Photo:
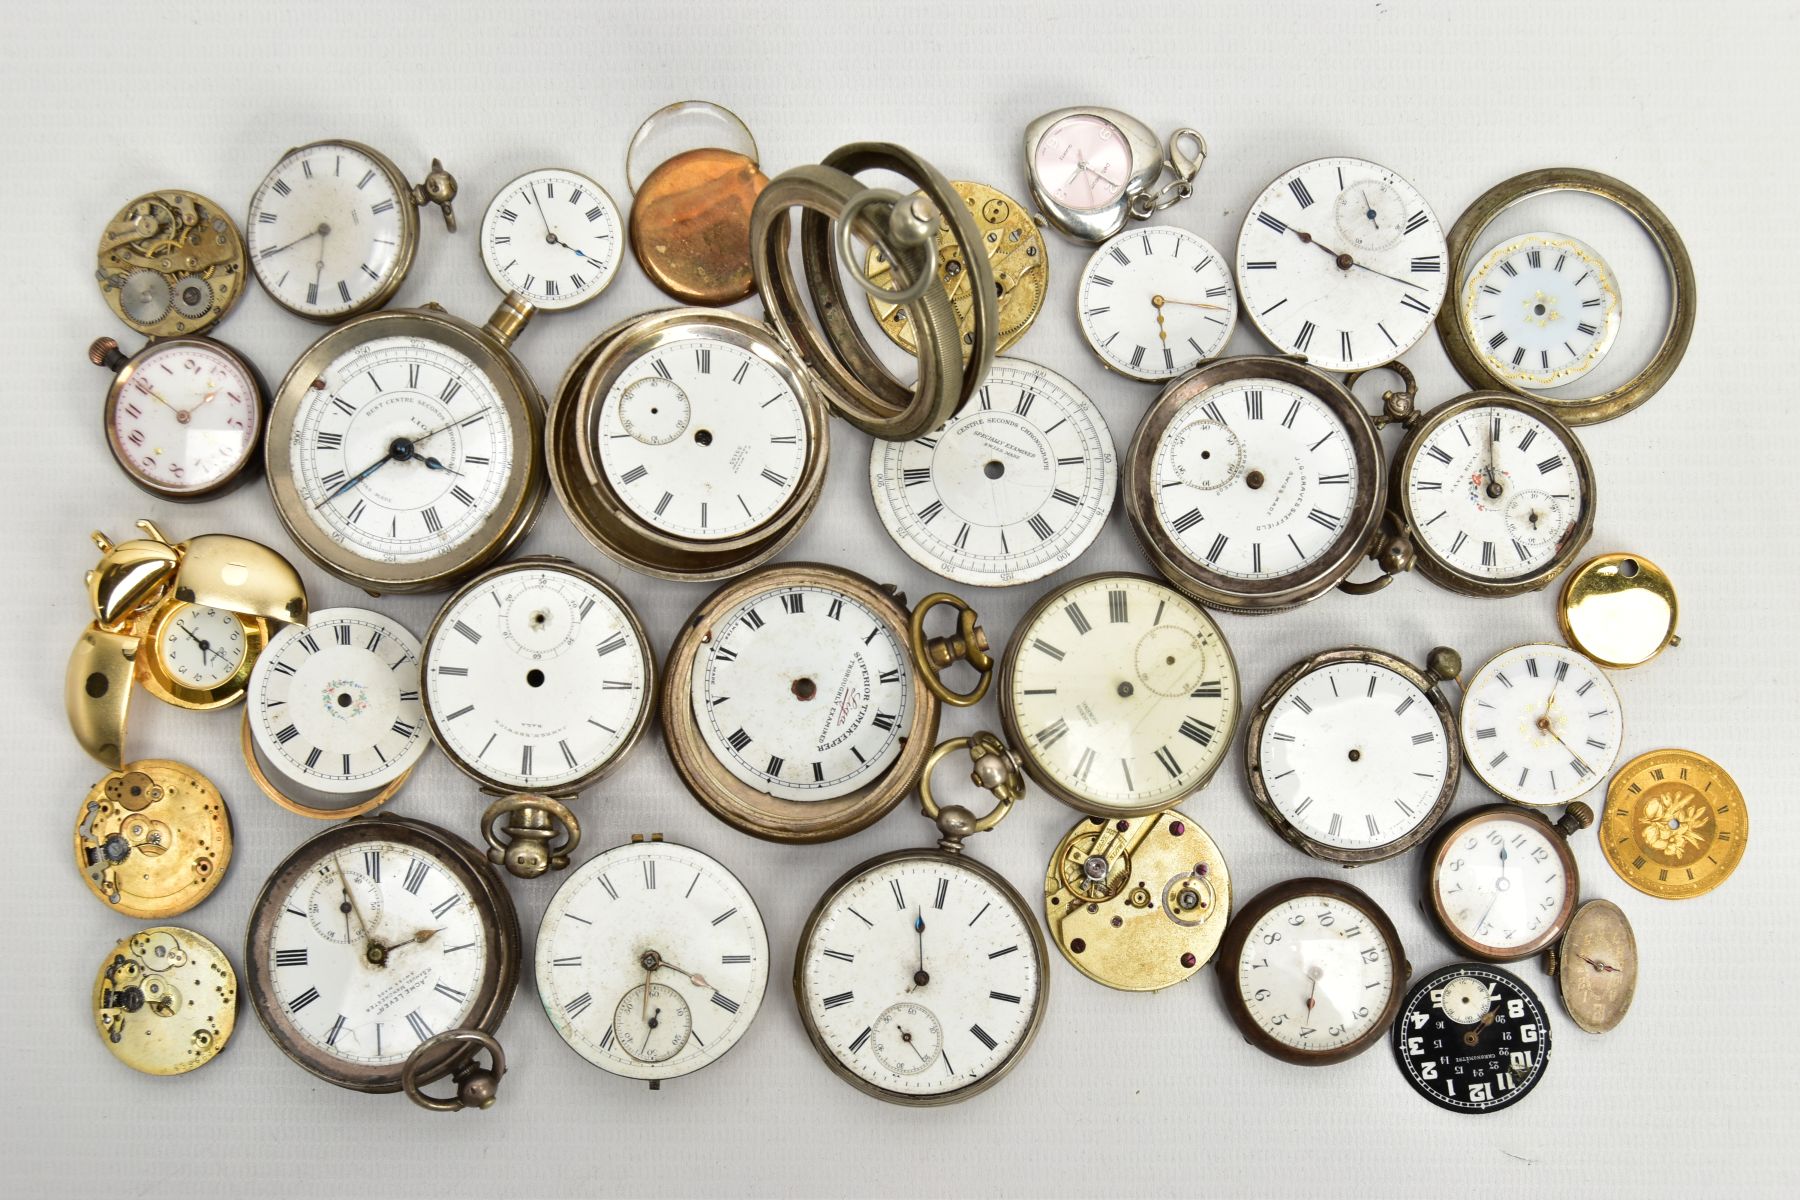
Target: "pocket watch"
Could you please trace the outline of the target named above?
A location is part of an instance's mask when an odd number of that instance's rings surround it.
[[[1052,851],[1044,884],[1046,921],[1052,939],[1069,962],[1091,980],[1119,990],[1154,991],[1185,981],[1210,960],[1226,930],[1232,907],[1231,878],[1219,847],[1203,829],[1179,811],[1165,810],[1139,819],[1088,817],[1077,822]]]
[[[390,800],[410,775],[429,744],[420,696],[420,650],[417,638],[401,624],[379,613],[353,607],[314,611],[309,626],[289,626],[274,634],[253,670],[241,737],[246,768],[263,793],[282,807],[301,816],[331,820],[361,815]]]
[[[180,1075],[208,1064],[225,1046],[235,1028],[238,978],[224,952],[203,935],[176,926],[153,926],[120,939],[103,962],[92,991],[92,1006],[96,1029],[108,1049],[124,1064],[147,1075],[165,1076]]]
[[[1423,672],[1396,656],[1359,646],[1320,652],[1293,665],[1270,685],[1252,717],[1245,739],[1246,768],[1255,804],[1270,824],[1292,846],[1316,858],[1351,866],[1396,857],[1424,840],[1442,820],[1456,791],[1461,771],[1455,709],[1441,686],[1456,680],[1461,668],[1460,655],[1445,646],[1432,649]]]
[[[1411,989],[1393,1026],[1393,1045],[1402,1074],[1415,1091],[1446,1110],[1475,1114],[1497,1112],[1522,1100],[1541,1079],[1550,1055],[1550,1026],[1539,999],[1524,982],[1500,968],[1478,963],[1457,963],[1432,971]]]
[[[108,307],[134,331],[152,338],[194,337],[221,320],[239,300],[248,275],[244,242],[235,224],[214,202],[194,192],[170,189],[144,194],[125,205],[108,224],[100,239],[95,276]]]
[[[133,681],[161,700],[183,708],[204,710],[224,707],[243,699],[256,658],[266,641],[270,622],[305,623],[308,614],[305,588],[291,565],[273,550],[243,538],[213,533],[172,544],[152,521],[136,522],[144,537],[114,544],[98,531],[91,535],[103,557],[86,576],[89,605],[95,617],[72,650],[65,677],[65,707],[72,730],[85,751],[115,772],[125,765],[123,746]]]
[[[1117,486],[1116,452],[1104,418],[1091,399],[1062,375],[1024,359],[1000,357],[969,407],[926,436],[906,442],[873,440],[870,457],[870,483],[876,511],[891,538],[915,561],[947,579],[978,586],[1005,586],[1038,580],[1068,565],[1093,543],[1112,508]]]
[[[1741,790],[1719,764],[1693,751],[1669,749],[1644,753],[1621,767],[1609,785],[1598,839],[1609,864],[1624,881],[1641,892],[1662,899],[1689,899],[1709,892],[1727,880],[1743,858],[1748,834],[1748,816]]]
[[[1189,127],[1176,129],[1163,148],[1152,130],[1133,117],[1111,108],[1083,106],[1055,110],[1036,119],[1027,128],[1024,140],[1025,165],[1033,196],[1049,222],[1076,241],[1098,243],[1120,232],[1130,219],[1145,220],[1194,193],[1193,181],[1207,156],[1206,141]],[[1172,182],[1156,187],[1165,169],[1173,175]]]
[[[1096,250],[1084,268],[1076,291],[1079,326],[1089,345],[1105,366],[1130,378],[1152,381],[1174,378],[1219,355],[1229,340],[1237,319],[1237,302],[1228,261],[1201,237],[1177,226],[1159,225],[1120,232]]]
[[[423,653],[424,711],[433,739],[459,769],[496,798],[480,819],[491,862],[524,879],[565,867],[580,837],[580,824],[564,802],[614,769],[639,740],[650,720],[657,677],[653,651],[639,618],[622,595],[598,576],[558,557],[529,557],[491,568],[458,591],[438,614],[426,636]]]
[[[1004,732],[1020,750],[1025,772],[1051,795],[1084,813],[1114,817],[1145,816],[1165,809],[1206,784],[1223,761],[1236,727],[1241,704],[1236,665],[1224,635],[1202,609],[1160,582],[1133,573],[1086,576],[1053,590],[1037,602],[1018,625],[1002,660],[1000,708]]]
[[[994,350],[1005,351],[1020,340],[1039,316],[1047,293],[1049,264],[1044,241],[1026,208],[1009,195],[982,183],[953,180],[951,186],[973,216],[981,251],[987,256],[999,306]],[[975,339],[974,322],[973,273],[968,270],[955,227],[946,225],[939,228],[935,241],[937,269],[957,317],[965,356],[972,352]],[[887,336],[908,353],[917,353],[917,341],[906,307],[870,293],[867,297],[872,315]],[[896,287],[892,267],[880,246],[870,246],[864,266],[864,276],[886,290]]]
[[[666,105],[647,118],[633,135],[626,154],[627,180],[633,195],[628,227],[633,253],[651,283],[683,304],[718,306],[742,301],[756,290],[748,244],[752,210],[758,196],[769,181],[760,169],[755,139],[738,115],[715,103],[691,100]],[[648,147],[673,134],[675,143],[698,142],[647,167]]]
[[[866,1094],[897,1105],[936,1106],[965,1100],[998,1082],[1023,1056],[1043,1019],[1050,983],[1043,938],[1024,900],[1000,874],[962,853],[963,839],[998,825],[1024,790],[1016,759],[992,733],[950,740],[933,749],[919,788],[922,808],[941,833],[937,849],[898,850],[860,863],[831,885],[812,909],[795,954],[794,987],[797,1006],[813,1047],[838,1076]],[[982,818],[960,805],[938,806],[930,784],[930,772],[944,757],[967,748],[975,784],[992,792],[996,806]]]
[[[83,801],[74,829],[74,860],[90,891],[113,910],[136,919],[162,920],[182,914],[207,899],[222,879],[232,857],[232,828],[228,810],[217,788],[195,769],[170,759],[132,761],[94,784]]]
[[[246,937],[245,958],[250,999],[269,1037],[294,1062],[328,1083],[366,1093],[403,1091],[423,1106],[446,1111],[492,1105],[505,1060],[494,1038],[516,986],[520,948],[519,924],[506,889],[474,848],[434,824],[378,813],[340,823],[305,841],[277,867],[255,900]],[[433,1098],[422,1088],[448,1076],[458,1088],[454,1099]],[[476,1065],[482,1048],[490,1054],[491,1070]]]
[[[1513,802],[1544,807],[1566,804],[1597,786],[1617,760],[1624,733],[1620,701],[1605,672],[1577,652],[1552,644],[1527,644],[1500,652],[1477,672],[1467,687],[1461,717],[1461,738],[1471,769],[1492,791]]]
[[[1452,365],[1471,387],[1529,396],[1573,426],[1609,420],[1635,409],[1661,389],[1679,365],[1692,335],[1697,303],[1694,271],[1682,239],[1666,215],[1641,192],[1617,179],[1591,170],[1564,167],[1529,171],[1500,182],[1476,199],[1451,227],[1446,246],[1447,275],[1461,288],[1457,302],[1444,306],[1437,318],[1440,338]],[[1570,394],[1568,387],[1596,366],[1612,344],[1620,319],[1621,296],[1615,279],[1600,253],[1567,234],[1538,232],[1516,235],[1483,248],[1482,237],[1509,209],[1541,196],[1572,192],[1601,198],[1634,219],[1655,245],[1668,277],[1671,295],[1669,319],[1652,354],[1630,378],[1600,393]]]
[[[1345,387],[1308,366],[1287,359],[1249,356],[1214,361],[1172,382],[1143,416],[1126,457],[1125,508],[1135,534],[1156,567],[1176,586],[1209,606],[1244,612],[1273,611],[1301,604],[1342,583],[1367,551],[1380,520],[1387,470],[1372,421]]]
[[[1558,944],[1545,953],[1545,969],[1556,978],[1565,1009],[1581,1030],[1596,1034],[1608,1032],[1622,1022],[1634,997],[1638,971],[1638,952],[1631,925],[1622,910],[1607,900],[1590,900],[1577,909]]]
[[[1344,372],[1371,368],[1398,358],[1419,341],[1440,309],[1446,290],[1446,240],[1432,208],[1408,181],[1389,169],[1358,158],[1332,157],[1301,164],[1272,181],[1247,210],[1238,242],[1237,272],[1244,308],[1255,326],[1278,352],[1297,355],[1319,370]]]
[[[712,593],[685,622],[669,652],[660,716],[669,755],[684,784],[711,813],[744,833],[779,842],[815,842],[849,836],[884,816],[916,785],[938,726],[940,702],[969,706],[984,696],[992,670],[985,636],[972,609],[945,593],[930,595],[909,612],[902,594],[841,568],[806,562],[767,566]],[[939,676],[959,659],[976,668],[981,680],[970,693],[952,692]],[[924,620],[939,605],[958,611],[958,631],[949,637],[925,637]]]
[[[135,355],[125,355],[112,338],[102,337],[90,344],[89,361],[114,373],[103,410],[103,425],[113,457],[129,479],[142,490],[171,501],[209,500],[232,490],[260,468],[260,448],[265,410],[265,389],[257,370],[229,346],[202,337],[178,337],[150,341]]]
[[[247,222],[249,258],[265,290],[280,307],[305,319],[333,324],[382,307],[394,296],[413,263],[419,240],[418,208],[437,203],[451,232],[456,228],[452,203],[458,184],[435,157],[425,181],[411,185],[392,161],[368,146],[345,140],[324,140],[289,150],[266,176],[251,201]]]
[[[575,307],[601,294],[612,281],[622,255],[620,218],[616,205],[604,188],[586,176],[561,167],[530,171],[507,184],[494,196],[483,218],[480,232],[482,260],[492,281],[504,293],[537,309],[560,310]]]
[[[688,1075],[718,1060],[742,1038],[760,1010],[769,973],[768,943],[762,917],[748,890],[726,867],[704,853],[653,834],[603,852],[570,873],[548,905],[536,942],[537,992],[552,1025],[573,1050],[602,1070],[658,1088],[663,1080]]]
[[[1387,914],[1364,892],[1347,884],[1322,878],[1301,878],[1271,887],[1243,905],[1226,933],[1216,972],[1226,1007],[1247,1042],[1273,1057],[1302,1066],[1328,1066],[1358,1056],[1390,1030],[1412,971],[1398,934]]]
[[[1575,911],[1579,894],[1579,869],[1567,839],[1593,822],[1593,810],[1576,800],[1555,823],[1534,810],[1511,804],[1493,804],[1466,812],[1440,830],[1426,861],[1425,872],[1430,911],[1445,934],[1462,949],[1488,961],[1505,962],[1531,957],[1557,941]]]

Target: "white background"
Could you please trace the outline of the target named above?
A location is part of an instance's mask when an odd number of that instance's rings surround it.
[[[3,333],[13,532],[0,705],[12,799],[2,881],[6,1179],[17,1194],[676,1194],[1426,1194],[1792,1192],[1797,985],[1792,910],[1796,408],[1793,394],[1796,10],[1783,3],[1426,5],[964,4],[657,6],[366,3],[6,8],[0,102],[8,293]],[[654,1094],[588,1067],[554,1037],[526,978],[502,1033],[514,1065],[496,1110],[448,1117],[319,1084],[280,1055],[246,1007],[222,1057],[185,1079],[153,1080],[121,1068],[95,1038],[87,994],[104,952],[132,925],[95,904],[71,867],[68,831],[97,769],[67,734],[59,696],[65,657],[81,626],[90,527],[123,537],[146,514],[177,537],[224,530],[289,549],[260,484],[200,508],[153,503],[129,486],[106,454],[98,418],[107,380],[83,355],[99,333],[138,343],[106,310],[91,280],[98,231],[123,201],[155,186],[193,187],[241,218],[255,185],[286,147],[332,135],[370,142],[417,179],[437,154],[461,181],[459,234],[426,212],[419,261],[398,299],[484,319],[496,298],[478,262],[474,226],[492,190],[524,169],[554,163],[591,173],[627,206],[622,150],[640,118],[667,101],[698,95],[729,104],[753,126],[771,174],[859,138],[902,141],[945,170],[1025,195],[1019,138],[1039,112],[1080,101],[1117,105],[1159,129],[1196,124],[1214,148],[1197,197],[1168,215],[1230,252],[1247,202],[1289,165],[1329,153],[1367,156],[1407,174],[1448,223],[1486,187],[1525,168],[1572,163],[1616,174],[1650,193],[1683,232],[1700,280],[1699,319],[1686,361],[1664,393],[1631,417],[1584,431],[1602,491],[1593,551],[1630,548],[1663,564],[1681,589],[1683,646],[1616,680],[1627,711],[1628,752],[1687,745],[1722,760],[1748,795],[1753,845],[1727,887],[1693,903],[1660,903],[1628,890],[1605,866],[1591,832],[1578,839],[1585,894],[1620,901],[1634,922],[1645,965],[1635,1007],[1612,1035],[1580,1034],[1534,962],[1519,970],[1546,997],[1557,1039],[1545,1081],[1521,1106],[1485,1119],[1444,1113],[1409,1091],[1384,1045],[1343,1066],[1311,1072],[1266,1058],[1239,1040],[1220,1005],[1213,971],[1155,996],[1110,993],[1055,957],[1048,1020],[1027,1059],[1000,1087],[957,1109],[914,1111],[880,1105],[839,1083],[807,1045],[787,984],[800,925],[822,887],[865,856],[929,840],[910,804],[852,840],[803,850],[762,845],[715,822],[681,789],[656,734],[580,806],[591,851],[653,829],[721,857],[761,903],[775,955],[769,1001],[744,1042],[720,1064]],[[1553,592],[1500,603],[1454,598],[1410,577],[1370,600],[1335,595],[1287,616],[1222,619],[1251,700],[1294,658],[1355,640],[1414,656],[1448,642],[1473,666],[1509,643],[1555,637]],[[220,784],[234,810],[238,851],[222,888],[184,921],[240,958],[248,905],[271,866],[318,826],[278,810],[251,787],[235,746],[239,712],[187,715],[138,697],[130,751],[190,760]],[[865,438],[839,422],[826,500],[786,557],[842,562],[922,596],[938,583],[888,544],[869,507]],[[1073,284],[1086,252],[1051,234],[1051,298],[1019,350],[1070,376],[1098,399],[1121,449],[1155,389],[1105,375],[1074,329]],[[1251,808],[1236,747],[1224,772],[1183,807],[1223,844],[1240,897],[1319,867],[1280,842]],[[526,549],[572,555],[619,585],[643,615],[660,655],[704,589],[637,578],[587,548],[550,498]],[[530,327],[520,353],[541,387],[605,324],[665,302],[631,263],[598,303]],[[1075,814],[1039,793],[972,849],[1036,902],[1045,857]],[[218,330],[275,381],[318,332],[253,291]],[[1352,878],[1388,908],[1419,971],[1454,957],[1417,909],[1416,860],[1361,868]],[[394,806],[470,835],[482,801],[435,753]],[[1073,573],[1142,568],[1121,512]],[[1431,404],[1462,391],[1432,334],[1409,355]],[[997,642],[1048,584],[975,597]],[[317,609],[359,601],[297,554]],[[552,883],[513,884],[529,943]],[[379,604],[422,633],[436,602],[414,597]],[[987,707],[946,717],[948,734],[996,723]],[[1465,776],[1459,808],[1489,799]],[[1241,326],[1232,351],[1262,348]]]

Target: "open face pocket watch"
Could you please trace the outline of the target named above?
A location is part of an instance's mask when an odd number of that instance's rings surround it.
[[[174,760],[154,759],[131,762],[97,782],[85,796],[74,830],[75,863],[90,891],[112,910],[137,919],[163,920],[186,912],[208,897],[223,878],[232,856],[233,840],[229,811],[216,787],[198,771]]]
[[[145,194],[129,202],[111,219],[102,235],[97,254],[96,278],[108,307],[134,331],[152,338],[196,337],[222,319],[239,300],[247,279],[245,244],[234,222],[212,200],[191,191],[169,189]]]
[[[476,850],[449,832],[421,821],[379,813],[340,823],[306,841],[278,865],[253,904],[244,953],[248,988],[253,1007],[270,1038],[294,1062],[330,1084],[371,1094],[405,1091],[416,1103],[439,1111],[490,1107],[506,1063],[495,1036],[516,987],[520,950],[519,922],[504,887]],[[454,1097],[431,1096],[423,1088],[448,1076],[457,1087]],[[484,1050],[491,1066],[478,1065]]]
[[[884,816],[917,784],[938,725],[940,702],[970,706],[984,695],[992,672],[986,637],[972,609],[948,594],[933,594],[909,611],[901,594],[839,567],[781,562],[729,583],[704,600],[683,626],[669,652],[660,716],[669,755],[684,784],[708,810],[740,831],[778,842],[815,842],[849,836]],[[979,685],[969,693],[952,692],[939,675],[959,659],[980,672]],[[948,637],[926,637],[923,622],[940,605],[958,610],[958,630]]]
[[[1462,949],[1487,961],[1510,962],[1536,955],[1557,941],[1574,913],[1579,895],[1579,869],[1568,839],[1594,821],[1590,807],[1575,800],[1556,823],[1534,810],[1505,802],[1468,811],[1443,827],[1425,860],[1427,906],[1443,932]]]
[[[941,833],[938,848],[894,851],[858,864],[828,888],[809,916],[794,956],[795,1000],[813,1047],[837,1075],[867,1095],[895,1104],[930,1107],[965,1100],[998,1082],[1021,1058],[1042,1023],[1050,984],[1043,938],[1023,898],[996,872],[962,853],[964,838],[997,826],[1024,790],[1016,759],[991,733],[947,741],[932,750],[920,786],[922,808]],[[938,806],[929,775],[943,758],[967,748],[974,782],[994,794],[995,808],[981,818],[960,805]]]
[[[1024,135],[1024,160],[1032,194],[1050,223],[1076,241],[1100,243],[1120,232],[1129,220],[1144,220],[1193,194],[1193,182],[1207,155],[1206,142],[1196,130],[1179,127],[1170,137],[1165,148],[1151,129],[1130,115],[1106,107],[1085,106],[1057,109],[1032,121]],[[1165,169],[1174,177],[1169,183],[1156,187]]]
[[[306,592],[296,572],[283,557],[256,542],[214,533],[172,544],[153,522],[136,522],[144,537],[115,544],[96,531],[92,536],[103,557],[85,578],[93,620],[72,651],[65,678],[65,707],[71,727],[84,750],[114,771],[124,767],[123,747],[133,682],[165,702],[187,709],[206,710],[228,706],[244,698],[254,664],[268,638],[270,622],[304,624],[308,616]]]
[[[1411,849],[1437,828],[1455,793],[1462,769],[1454,707],[1441,686],[1456,679],[1462,666],[1457,652],[1441,646],[1430,652],[1424,671],[1393,655],[1359,646],[1320,652],[1293,665],[1272,683],[1254,712],[1245,739],[1246,770],[1255,804],[1274,829],[1294,847],[1314,857],[1348,866],[1388,859]]]
[[[1083,270],[1078,287],[1077,314],[1080,328],[1091,349],[1109,369],[1136,380],[1158,381],[1174,378],[1219,355],[1236,325],[1238,305],[1229,262],[1201,237],[1181,227],[1161,225],[1121,232],[1096,249]]]
[[[1543,807],[1560,806],[1587,793],[1604,779],[1616,761],[1625,735],[1620,700],[1605,672],[1581,654],[1554,644],[1526,644],[1502,651],[1477,671],[1466,688],[1461,720],[1461,739],[1471,770],[1494,792],[1513,802]]]
[[[1456,963],[1434,970],[1413,986],[1392,1025],[1392,1039],[1400,1071],[1415,1091],[1443,1109],[1478,1115],[1498,1111],[1521,1101],[1543,1077],[1551,1049],[1550,1025],[1539,998],[1522,980],[1502,969],[1482,963]]]
[[[470,581],[447,602],[426,635],[423,652],[424,714],[436,742],[456,766],[495,798],[480,818],[491,861],[524,879],[565,867],[580,837],[580,823],[565,802],[615,768],[641,737],[650,720],[656,681],[655,657],[640,620],[623,596],[599,577],[561,558],[531,557],[497,566]]]
[[[102,422],[114,460],[136,486],[163,499],[179,502],[205,500],[227,493],[261,469],[260,451],[265,410],[265,389],[259,374],[247,360],[222,343],[198,336],[152,340],[134,355],[125,355],[112,338],[101,337],[90,345],[89,361],[114,373],[104,405]]]

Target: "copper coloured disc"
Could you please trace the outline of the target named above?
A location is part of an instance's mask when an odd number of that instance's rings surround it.
[[[734,151],[702,147],[678,154],[659,165],[638,189],[628,221],[632,250],[647,275],[660,289],[686,304],[717,306],[740,301],[754,293],[749,234],[753,203],[769,181],[752,159]]]

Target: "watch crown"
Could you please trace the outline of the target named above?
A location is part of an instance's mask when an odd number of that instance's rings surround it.
[[[1556,824],[1565,837],[1571,836],[1577,831],[1591,825],[1594,820],[1594,812],[1590,806],[1580,801],[1573,801],[1567,805],[1563,816]]]
[[[119,353],[118,343],[112,338],[103,336],[94,340],[88,350],[88,357],[93,364],[99,366],[108,366],[111,358]]]
[[[1460,654],[1452,648],[1445,646],[1437,646],[1427,656],[1426,664],[1428,673],[1440,681],[1454,681],[1459,678],[1462,668],[1462,662]]]

